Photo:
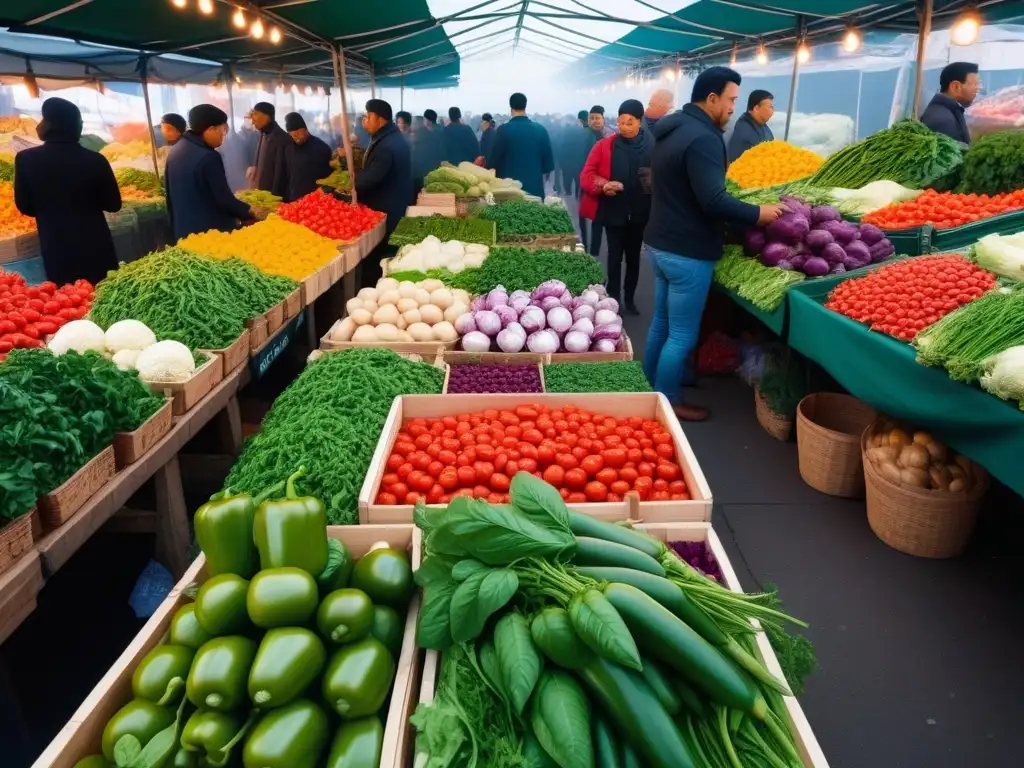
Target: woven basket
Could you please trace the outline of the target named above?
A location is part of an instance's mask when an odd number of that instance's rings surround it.
[[[860,441],[862,433],[876,418],[875,410],[850,395],[832,393],[816,393],[804,397],[798,405],[796,418],[799,467],[801,476],[806,483],[820,492],[840,497],[859,498],[864,495],[864,479]]]
[[[792,432],[793,422],[791,418],[778,414],[773,411],[760,391],[755,387],[754,391],[756,416],[759,423],[770,436],[781,441],[788,441]]]
[[[963,552],[969,542],[983,498],[989,486],[989,474],[977,464],[972,464],[976,480],[970,490],[957,493],[939,490],[916,488],[895,483],[885,478],[865,456],[863,463],[866,492],[867,517],[870,527],[881,540],[894,549],[913,556],[937,559],[953,557]],[[865,430],[861,443],[862,452],[866,453],[869,430]]]

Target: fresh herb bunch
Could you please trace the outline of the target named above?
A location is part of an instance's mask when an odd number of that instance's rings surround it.
[[[642,364],[637,361],[620,361],[622,362],[560,363],[544,366],[544,379],[545,391],[557,393],[647,392],[654,391],[643,372]]]
[[[604,283],[605,277],[604,270],[601,264],[588,254],[550,249],[537,249],[532,251],[521,247],[493,247],[482,266],[475,273],[475,288],[465,288],[474,294],[485,294],[502,284],[510,293],[516,290],[531,291],[545,281],[551,279],[562,280],[573,295],[579,295],[591,285]]]
[[[122,266],[99,284],[89,317],[105,329],[118,320],[135,319],[144,323],[161,339],[177,340],[192,348],[221,349],[233,343],[244,330],[245,321],[265,312],[280,302],[299,285],[291,278],[267,275],[251,264],[238,258],[216,259],[179,248],[168,248]]]
[[[227,488],[257,495],[284,479],[302,465],[310,470],[300,482],[301,491],[322,499],[327,507],[329,524],[358,524],[358,496],[380,434],[395,397],[407,394],[441,394],[445,372],[431,365],[409,361],[388,350],[368,348],[329,353],[309,365],[274,403],[258,434],[249,439],[224,484]]]
[[[430,269],[426,272],[410,271],[404,271],[392,273],[386,276],[401,282],[407,281],[416,283],[428,279],[438,279],[451,289],[459,288],[472,292],[476,291],[479,268],[465,268],[460,273],[454,273],[445,268]]]
[[[1024,134],[1016,131],[1007,131],[989,134],[977,140],[965,154],[959,191],[969,193],[994,195],[1013,191],[1024,187]]]
[[[802,634],[789,632],[780,625],[766,627],[766,634],[774,650],[785,677],[794,695],[799,696],[804,690],[806,678],[815,672],[819,667],[813,644],[807,637]],[[766,582],[764,594],[771,597],[766,603],[771,608],[782,611],[784,610],[783,602],[778,599],[776,585]]]
[[[715,282],[749,301],[760,310],[770,312],[778,308],[785,298],[786,292],[790,286],[806,279],[803,274],[794,270],[786,270],[766,266],[756,259],[745,257],[740,246],[725,246],[723,257],[715,264],[714,271]]]
[[[480,218],[459,218],[434,215],[427,217],[406,217],[401,219],[389,239],[390,244],[396,246],[421,243],[428,236],[433,235],[443,242],[455,240],[465,243],[475,243],[487,245],[493,245],[495,241],[495,227],[493,223]]]
[[[479,218],[495,222],[499,238],[508,235],[553,235],[572,234],[576,231],[570,215],[564,207],[523,200],[510,200],[496,205],[482,207],[475,212]]]
[[[767,405],[774,413],[791,418],[795,417],[797,407],[801,399],[807,394],[808,386],[807,382],[808,372],[801,360],[790,353],[788,347],[781,357],[772,360],[758,383],[758,390],[765,399]]]
[[[141,191],[150,193],[156,197],[164,196],[164,188],[159,176],[155,172],[127,167],[115,170],[115,177],[119,187],[131,186]]]
[[[731,194],[739,200],[757,205],[778,203],[781,197],[791,196],[800,198],[811,206],[834,205],[836,200],[830,188],[814,186],[806,181],[801,180],[768,187],[743,190],[739,189]]]

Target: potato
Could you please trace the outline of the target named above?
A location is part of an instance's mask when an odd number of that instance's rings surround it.
[[[332,331],[331,336],[331,340],[341,342],[346,342],[351,340],[357,326],[352,317],[345,317]]]
[[[403,314],[411,310],[418,310],[419,305],[413,298],[401,298],[396,305],[399,311]]]
[[[966,491],[968,487],[965,480],[960,478],[951,481],[948,487],[949,492],[957,493]]]
[[[388,323],[382,323],[384,324],[377,325],[375,329],[377,340],[387,342],[395,342],[398,338],[398,329],[395,325]]]
[[[928,473],[921,469],[913,468],[905,468],[900,471],[901,482],[905,485],[921,488],[927,487],[930,478]]]
[[[350,315],[350,319],[358,326],[366,325],[372,323],[373,315],[368,309],[358,309]]]
[[[423,322],[419,322],[408,325],[407,331],[414,341],[419,342],[428,342],[433,340],[433,333],[430,326]]]
[[[423,322],[421,314],[418,308],[414,308],[403,313],[402,317],[405,322],[410,325],[415,323],[419,323]]]
[[[868,449],[867,454],[869,459],[876,464],[887,463],[895,463],[897,458],[896,450],[887,445]]]
[[[889,434],[889,443],[892,447],[900,449],[904,446],[910,444],[911,440],[908,434],[903,429],[895,428]]]
[[[442,281],[435,279],[426,279],[418,283],[418,287],[430,292],[446,288]]]
[[[927,450],[919,445],[908,445],[901,450],[899,458],[899,463],[903,468],[927,469],[930,462],[930,455]]]
[[[378,306],[391,305],[397,305],[402,298],[398,290],[390,290],[381,293],[377,301]]]
[[[398,335],[398,342],[412,342],[413,340],[412,336],[409,334],[408,330],[400,329]]]
[[[444,310],[453,305],[454,299],[450,291],[442,287],[442,288],[432,291],[430,295],[430,303]]]
[[[454,324],[457,318],[469,311],[468,306],[460,302],[456,302],[451,306],[444,310],[443,316],[445,321],[449,322]]]
[[[398,291],[403,298],[413,298],[417,289],[415,284],[410,281],[403,281],[399,284]]]
[[[419,306],[430,304],[430,293],[424,289],[420,288],[417,288],[414,293],[413,297]]]
[[[958,454],[954,460],[957,465],[960,466],[964,473],[964,476],[968,483],[972,480],[974,472],[973,462],[965,456]]]
[[[350,314],[356,310],[363,307],[363,300],[358,298],[359,297],[355,297],[346,301],[346,311]]]
[[[933,487],[938,490],[948,490],[950,484],[953,479],[947,467],[943,466],[932,466],[929,471],[930,476]]]
[[[373,325],[389,324],[394,325],[400,317],[397,307],[392,304],[384,304],[373,315]]]
[[[913,444],[924,446],[934,441],[930,434],[923,431],[916,431],[913,436]]]
[[[385,277],[378,281],[376,286],[377,290],[382,292],[387,291],[398,290],[399,286],[399,282],[392,278]]]
[[[400,316],[395,324],[399,330],[403,330],[407,328],[407,323],[404,318]]]
[[[374,326],[368,324],[359,326],[354,333],[352,340],[356,342],[370,342],[377,341],[376,332]]]
[[[441,308],[431,304],[425,304],[420,307],[419,311],[423,322],[431,326],[441,322],[444,320],[443,312]]]
[[[372,314],[378,310],[379,306],[375,301],[364,301],[362,308],[368,311]]]
[[[450,322],[444,321],[435,324],[432,329],[434,339],[439,341],[446,342],[454,341],[459,337],[453,325]]]
[[[454,289],[452,292],[455,302],[464,304],[468,307],[470,304],[472,299],[469,293],[462,289]]]
[[[379,292],[374,288],[367,287],[362,289],[357,293],[357,297],[365,301],[372,301],[376,302]]]
[[[932,462],[935,464],[945,464],[948,460],[948,448],[942,443],[934,440],[924,446],[928,452]]]
[[[901,469],[894,463],[890,463],[886,462],[879,465],[879,471],[883,477],[890,481],[898,484],[901,483]]]

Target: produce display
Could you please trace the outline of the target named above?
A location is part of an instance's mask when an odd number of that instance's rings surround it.
[[[146,139],[138,139],[125,142],[114,141],[104,146],[99,152],[111,162],[126,160],[145,159],[151,158],[151,143],[147,134]],[[166,147],[162,147],[158,152],[162,151],[166,154]]]
[[[569,511],[552,487],[522,471],[510,481],[510,506],[495,506],[482,499],[455,498],[445,510],[417,507],[416,524],[424,530],[426,558],[416,576],[424,592],[417,637],[420,646],[443,651],[434,701],[420,706],[411,721],[417,728],[417,765],[555,765],[572,768],[613,765],[665,767],[766,765],[793,768],[802,764],[787,726],[780,692],[789,693],[784,683],[772,677],[753,656],[750,618],[764,616],[771,625],[789,618],[763,606],[759,597],[736,594],[702,576],[659,541],[639,532]]]
[[[179,341],[190,349],[222,349],[233,343],[243,332],[246,320],[261,315],[280,302],[295,289],[296,283],[291,279],[267,275],[248,262],[236,258],[217,259],[176,247],[150,254],[141,259],[122,265],[99,284],[88,317],[104,329],[121,320],[137,320],[146,325],[159,339]]]
[[[6,181],[0,182],[0,237],[9,237],[37,231],[36,219],[22,215],[15,205],[14,197],[13,174],[11,182]]]
[[[34,118],[17,115],[0,116],[0,134],[11,134],[35,138],[37,135],[36,130],[39,124]]]
[[[510,364],[461,363],[449,366],[447,394],[508,393],[539,393],[543,391],[539,368],[536,364]]]
[[[909,200],[914,200],[922,194],[923,190],[909,188],[887,180],[877,180],[857,189],[833,188],[831,194],[835,200],[836,207],[845,214],[859,217],[892,204]]]
[[[162,200],[162,198],[156,197],[152,193],[129,185],[120,187],[120,193],[123,205],[129,206],[134,203],[150,203]]]
[[[1004,194],[986,195],[940,192],[928,189],[915,199],[892,204],[867,214],[861,219],[865,223],[873,224],[885,230],[899,230],[930,224],[941,230],[959,226],[1013,211],[1024,209],[1024,189]]]
[[[812,151],[798,147],[785,141],[776,139],[758,144],[748,149],[728,166],[727,177],[735,182],[743,189],[768,187],[809,177],[817,171],[824,162],[824,158]]]
[[[462,162],[456,167],[447,163],[428,173],[424,180],[424,191],[428,193],[452,193],[460,197],[480,198],[490,195],[496,200],[516,199],[524,197],[521,183],[513,179],[498,178],[493,170],[485,169],[468,162]]]
[[[423,273],[435,269],[443,269],[452,274],[457,274],[468,268],[477,268],[482,265],[490,250],[488,246],[476,243],[465,243],[455,240],[444,242],[431,235],[425,238],[420,243],[403,246],[387,265],[387,274],[391,274],[410,271]]]
[[[642,364],[638,361],[613,361],[615,362],[571,363],[560,363],[544,366],[544,384],[546,392],[557,393],[641,392],[649,392],[654,391],[643,371]]]
[[[814,185],[826,187],[859,188],[877,180],[886,179],[908,187],[922,188],[939,186],[944,189],[952,189],[956,184],[958,172],[963,161],[961,149],[956,141],[942,134],[935,133],[916,120],[903,120],[833,154],[808,181]]]
[[[58,287],[48,280],[36,286],[28,286],[22,274],[0,270],[0,361],[5,353],[18,348],[35,348],[43,346],[48,335],[55,333],[68,322],[83,317],[89,309],[94,295],[93,285],[84,280]]]
[[[14,165],[13,160],[9,161],[0,157],[0,182],[13,182],[14,178]]]
[[[177,242],[180,248],[220,259],[239,258],[251,263],[265,273],[300,281],[316,272],[338,256],[338,247],[336,242],[298,224],[294,224],[276,216],[272,216],[261,222],[229,232],[214,230],[190,235]]]
[[[330,352],[310,364],[276,401],[262,423],[261,431],[248,441],[224,484],[234,491],[258,494],[271,487],[301,463],[309,469],[302,481],[303,490],[325,501],[329,525],[358,523],[358,496],[394,397],[407,394],[441,394],[445,371],[428,364],[409,361],[386,349],[372,348]]]
[[[962,493],[970,490],[981,477],[974,465],[967,457],[957,454],[925,432],[911,430],[887,420],[871,432],[867,439],[866,457],[880,474],[888,480],[899,485],[941,492]]]
[[[392,278],[381,278],[375,288],[364,288],[346,304],[348,315],[331,331],[331,341],[352,342],[453,342],[459,337],[454,324],[456,319],[469,310],[470,296],[465,291],[448,289],[441,281],[428,279],[418,283],[400,282]]]
[[[389,243],[394,246],[400,246],[420,243],[431,235],[442,242],[457,241],[464,243],[476,243],[490,246],[495,244],[495,225],[489,221],[473,218],[459,218],[434,215],[427,217],[403,217],[389,238]]]
[[[385,214],[371,209],[365,206],[344,202],[318,188],[295,202],[280,204],[277,208],[277,214],[286,221],[302,225],[316,233],[332,240],[348,242],[358,239],[360,235],[372,229],[385,218]]]
[[[815,186],[803,180],[778,184],[771,187],[743,189],[727,178],[727,190],[733,196],[742,201],[757,205],[779,203],[782,197],[797,198],[812,206],[823,205],[832,205],[836,203],[836,199],[831,188]]]
[[[283,198],[266,191],[252,189],[254,190],[242,190],[235,193],[236,197],[243,202],[253,207],[264,209],[270,211],[276,211],[280,204],[283,202]]]
[[[324,503],[317,497],[299,496],[294,486],[303,469],[290,476],[283,498],[229,494],[213,499],[195,512],[196,537],[207,559],[208,575],[193,600],[180,607],[172,619],[169,637],[140,660],[131,677],[131,700],[110,717],[102,732],[101,751],[86,765],[161,766],[213,766],[244,765],[253,768],[316,768],[320,766],[378,766],[383,748],[382,709],[394,683],[403,640],[404,614],[415,589],[409,555],[381,541],[357,561],[342,541],[327,538]]]
[[[565,284],[567,290],[576,297],[593,285],[603,283],[605,279],[604,269],[601,263],[586,253],[542,248],[531,250],[520,247],[493,247],[478,272],[471,273],[476,285],[470,292],[476,294],[486,294],[502,285],[509,291],[532,291],[547,280],[556,280]]]
[[[509,482],[517,472],[538,473],[570,504],[622,501],[626,493],[635,490],[643,501],[685,500],[691,498],[674,450],[672,435],[658,422],[637,417],[618,419],[572,406],[554,409],[541,404],[527,404],[508,410],[494,410],[435,419],[406,419],[389,456],[376,501],[380,505],[415,504],[420,498],[431,504],[446,504],[457,496],[471,496],[499,505],[509,501]]]
[[[495,346],[502,352],[513,353],[525,350],[536,353],[573,352],[613,352],[617,350],[624,335],[617,301],[607,296],[603,285],[592,285],[575,298],[561,280],[549,280],[542,283],[531,292],[515,291],[510,295],[501,284],[488,293],[473,300],[466,312],[455,318],[455,329],[460,336],[462,349],[471,352],[487,352]]]
[[[967,121],[973,137],[995,131],[1018,130],[1024,127],[1024,86],[1016,85],[1004,88],[994,93],[975,100],[966,112]]]
[[[563,205],[550,205],[538,202],[523,200],[511,200],[491,206],[483,206],[474,214],[478,218],[496,223],[498,242],[516,242],[517,238],[541,235],[575,235],[575,227],[568,211]]]
[[[331,160],[330,164],[333,170],[329,176],[317,180],[317,185],[330,187],[336,190],[346,192],[350,191],[352,186],[351,175],[348,170],[341,168],[341,161],[336,157]]]
[[[160,177],[155,172],[131,168],[120,168],[115,171],[115,178],[122,191],[127,187],[131,187],[143,193],[149,193],[148,197],[163,197],[165,193]]]
[[[1005,235],[993,234],[981,238],[973,247],[974,260],[979,266],[1000,276],[1019,281],[1024,280],[1024,231],[1013,235]]]
[[[114,433],[134,431],[164,404],[163,398],[154,396],[135,374],[119,370],[115,364],[96,352],[71,352],[58,356],[41,349],[24,350],[15,349],[0,366],[0,412],[4,416],[0,434],[0,464],[3,468],[3,491],[0,495],[0,520],[5,521],[19,517],[35,507],[37,498],[54,490],[112,442]]]
[[[984,371],[979,382],[982,388],[988,392],[1002,399],[1017,401],[1020,408],[1024,411],[1024,345],[1018,345],[1007,348],[983,362]]]
[[[1024,188],[1024,133],[1017,131],[1008,131],[989,134],[978,139],[965,154],[961,180],[960,191],[981,194],[994,195],[1011,192]]]
[[[829,295],[825,307],[867,325],[872,329],[907,341],[954,310],[977,299],[996,285],[994,276],[958,254],[907,259],[883,266],[867,275],[842,282]]]
[[[784,300],[789,287],[806,279],[804,273],[793,270],[787,270],[767,266],[757,259],[745,257],[741,246],[725,246],[722,258],[715,263],[714,272],[714,281],[728,290],[733,291],[762,311],[769,312],[775,311]]]

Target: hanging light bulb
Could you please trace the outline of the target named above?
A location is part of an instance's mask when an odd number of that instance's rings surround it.
[[[802,42],[798,47],[796,55],[799,63],[804,64],[810,60],[811,56],[810,49],[806,42]]]
[[[173,6],[179,9],[183,9],[187,7],[187,0],[171,0]]]
[[[628,88],[632,88],[634,83],[634,79],[632,75],[630,75],[625,78],[625,87]]]
[[[251,24],[250,31],[251,36],[257,39],[261,39],[263,36],[265,31],[264,26],[261,20],[258,18]]]
[[[244,13],[242,9],[238,7],[232,17],[232,21],[234,26],[239,29],[244,29],[247,25],[247,21]]]
[[[313,95],[313,90],[311,86],[307,86],[306,85],[304,93],[308,97]]]
[[[755,59],[757,64],[763,66],[768,63],[768,55],[765,47],[762,43],[759,47]]]
[[[670,82],[674,82],[676,78],[676,74],[674,68],[666,68],[664,71],[664,77]]]
[[[847,29],[844,35],[842,43],[843,50],[848,53],[854,53],[861,47],[862,39],[860,32],[856,27],[851,25]]]
[[[965,11],[956,20],[951,30],[951,39],[954,44],[962,46],[968,46],[975,42],[979,34],[981,26],[981,18],[977,10],[973,8]]]
[[[213,0],[198,0],[198,9],[202,14],[207,15],[211,15],[214,13],[214,9]]]
[[[282,39],[282,33],[278,27],[271,27],[269,34],[269,39],[271,43],[276,45],[280,43]]]

